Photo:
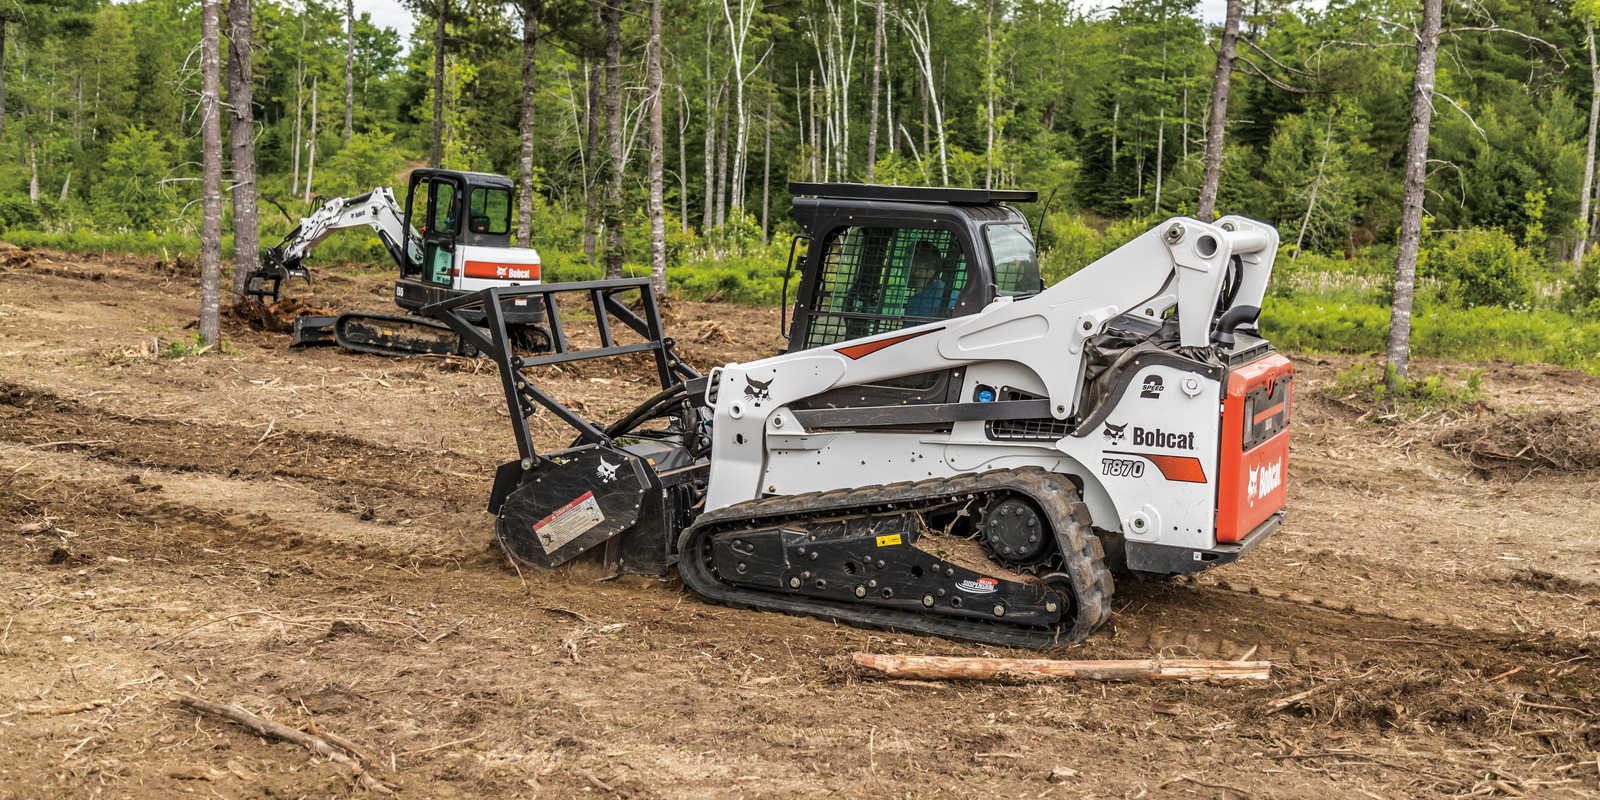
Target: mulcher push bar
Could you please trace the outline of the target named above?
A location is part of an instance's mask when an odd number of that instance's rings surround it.
[[[701,375],[671,352],[675,340],[664,335],[658,300],[649,277],[490,288],[425,306],[419,313],[439,319],[496,363],[499,369],[521,458],[529,462],[537,456],[526,417],[534,411],[533,402],[545,407],[576,431],[581,441],[593,444],[609,443],[609,437],[598,427],[535,386],[521,369],[644,352],[653,353],[662,389]],[[547,310],[554,353],[536,356],[517,355],[512,348],[502,310],[502,300],[537,297]],[[562,294],[586,294],[599,332],[600,347],[578,351],[569,350],[557,297]],[[618,345],[613,334],[613,317],[642,338],[642,342]],[[627,307],[619,296],[632,291],[640,292],[642,316]],[[482,311],[485,329],[469,321],[467,312]]]

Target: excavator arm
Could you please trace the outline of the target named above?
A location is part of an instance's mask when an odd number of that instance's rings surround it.
[[[260,267],[251,272],[247,293],[253,297],[277,299],[279,287],[284,280],[297,277],[310,281],[309,273],[302,263],[310,251],[336,231],[367,225],[375,230],[393,259],[403,272],[406,259],[404,247],[416,248],[419,235],[414,229],[408,231],[402,211],[389,188],[378,187],[363,195],[329,200],[305,218],[276,245],[262,250]],[[413,255],[420,261],[420,252]]]

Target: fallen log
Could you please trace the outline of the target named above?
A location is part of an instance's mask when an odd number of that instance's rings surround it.
[[[262,735],[276,738],[303,746],[352,771],[362,787],[390,796],[394,792],[372,777],[359,763],[320,738],[304,732],[261,717],[238,706],[215,703],[192,695],[177,693],[181,704],[237,722]]]
[[[1269,680],[1271,663],[1264,661],[1229,661],[1173,659],[1086,661],[920,656],[856,653],[853,658],[857,666],[889,678],[924,680],[978,680],[1052,678],[1111,681],[1209,681]]]

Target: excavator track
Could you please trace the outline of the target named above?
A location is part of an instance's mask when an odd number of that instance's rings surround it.
[[[738,608],[804,615],[858,626],[921,634],[996,646],[1042,649],[1084,640],[1109,618],[1113,586],[1099,539],[1091,531],[1089,516],[1074,487],[1062,477],[1039,468],[994,471],[957,477],[775,497],[735,504],[703,514],[680,536],[680,573],[687,584],[706,599]],[[922,509],[967,502],[976,497],[1000,493],[1025,496],[1036,504],[1052,527],[1061,552],[1056,571],[1044,577],[1046,585],[1060,593],[1068,602],[1056,622],[1032,625],[944,613],[885,607],[874,595],[856,594],[857,602],[827,599],[775,588],[768,590],[741,586],[718,573],[716,548],[719,542],[748,546],[743,540],[770,529],[791,525],[801,528],[851,519],[890,520]],[[936,573],[921,584],[932,598],[933,587],[942,584]],[[999,587],[1028,587],[1007,581]]]
[[[442,355],[476,357],[477,351],[445,324],[421,316],[354,312],[339,315],[334,322],[334,339],[340,347],[358,352],[395,357],[426,355]]]

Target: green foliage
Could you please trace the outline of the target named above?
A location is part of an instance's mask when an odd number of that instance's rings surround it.
[[[330,179],[318,190],[330,196],[349,196],[361,193],[376,187],[391,186],[405,163],[404,157],[395,149],[393,133],[361,132],[356,134],[327,162]]]
[[[1441,306],[1420,306],[1413,317],[1412,352],[1415,356],[1470,360],[1495,360],[1547,363],[1600,374],[1600,322],[1581,321],[1554,310],[1515,311],[1496,307],[1457,308]],[[1359,354],[1384,352],[1390,313],[1388,306],[1348,296],[1331,301],[1326,298],[1302,295],[1287,298],[1267,297],[1261,319],[1264,335],[1282,349],[1301,352]]]
[[[1469,369],[1459,384],[1439,374],[1409,378],[1397,376],[1392,366],[1381,370],[1364,361],[1348,369],[1339,371],[1327,391],[1341,402],[1352,403],[1392,412],[1399,416],[1417,416],[1430,411],[1483,401],[1487,396],[1481,380],[1482,369]]]
[[[1519,248],[1514,239],[1498,229],[1459,232],[1447,234],[1432,247],[1421,253],[1417,274],[1442,281],[1442,299],[1451,304],[1463,307],[1494,306],[1506,308],[1527,308],[1533,299],[1534,258],[1527,252]]]
[[[146,230],[164,226],[172,214],[172,201],[159,184],[169,171],[170,163],[154,132],[134,125],[113,141],[105,168],[106,177],[98,188],[96,200],[97,221],[108,228]]]

